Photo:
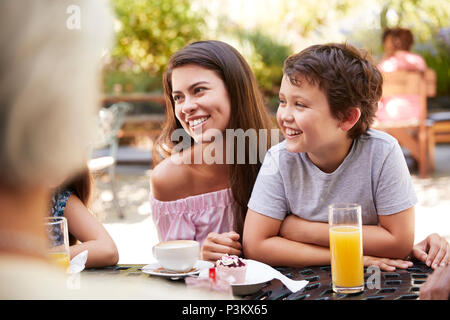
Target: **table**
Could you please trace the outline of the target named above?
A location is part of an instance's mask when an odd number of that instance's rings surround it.
[[[281,267],[275,268],[288,277],[295,280],[308,280],[309,284],[301,291],[294,293],[290,292],[279,280],[275,279],[269,282],[261,289],[256,293],[246,296],[240,297],[246,300],[383,300],[416,300],[419,296],[420,287],[426,280],[428,276],[433,270],[421,262],[415,262],[413,266],[407,269],[398,269],[393,272],[387,272],[381,271],[379,280],[380,287],[371,289],[366,286],[364,291],[356,294],[337,294],[332,291],[331,286],[331,266],[321,266],[301,268]],[[126,277],[137,277],[148,278],[153,276],[143,273],[142,268],[145,264],[121,264],[116,266],[83,270],[84,274],[96,275],[100,276],[104,275]],[[375,274],[367,272],[367,268],[365,268],[365,282]],[[184,280],[179,280],[175,281],[167,279],[167,281],[180,283],[178,285],[184,285]]]
[[[433,270],[423,263],[416,262],[413,266],[407,269],[397,269],[393,272],[387,272],[381,271],[380,278],[379,288],[370,289],[367,285],[367,281],[374,273],[367,273],[367,268],[365,268],[365,287],[364,291],[354,294],[337,294],[332,291],[331,282],[331,266],[309,267],[300,269],[296,268],[276,268],[285,275],[295,280],[307,280],[310,282],[302,291],[295,293],[291,293],[288,289],[283,286],[279,280],[273,280],[259,292],[243,298],[253,300],[338,300],[342,299],[347,300],[416,300],[419,296],[420,287],[426,280],[428,276]],[[371,280],[370,283],[375,284]]]

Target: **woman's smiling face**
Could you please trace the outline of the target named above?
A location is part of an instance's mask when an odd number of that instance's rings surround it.
[[[196,142],[209,142],[216,131],[224,132],[229,123],[231,110],[230,98],[224,83],[220,77],[213,71],[193,64],[189,64],[174,69],[171,76],[172,88],[172,96],[175,103],[175,114],[183,127]]]

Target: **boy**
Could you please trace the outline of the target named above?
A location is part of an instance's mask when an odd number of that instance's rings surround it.
[[[286,139],[268,151],[252,192],[244,227],[243,244],[246,257],[275,265],[293,266],[330,264],[328,229],[328,205],[335,203],[360,203],[362,208],[363,238],[364,255],[403,260],[411,251],[414,239],[414,206],[417,200],[406,163],[398,142],[389,135],[369,128],[373,120],[382,91],[382,76],[368,57],[349,44],[327,44],[312,46],[290,57],[285,61],[280,92],[280,103],[277,113],[277,121]]]

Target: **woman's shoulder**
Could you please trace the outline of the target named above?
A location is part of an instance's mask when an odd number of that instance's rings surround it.
[[[51,214],[53,216],[59,217],[57,216],[63,216],[68,200],[72,193],[72,191],[68,189],[62,189],[64,190],[59,190],[55,191],[52,197],[52,201]]]
[[[163,201],[170,201],[179,199],[185,197],[186,190],[189,190],[190,186],[194,177],[192,170],[188,165],[181,163],[174,163],[171,158],[167,158],[159,163],[152,171],[150,179],[151,191],[154,198]]]

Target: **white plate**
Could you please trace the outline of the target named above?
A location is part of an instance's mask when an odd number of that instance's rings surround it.
[[[232,289],[233,295],[247,295],[256,292],[264,286],[266,282],[270,281],[275,278],[271,267],[266,264],[259,262],[254,260],[246,259],[247,264],[246,277],[245,283],[237,284],[232,284]]]
[[[214,264],[208,261],[198,260],[194,267],[192,271],[179,273],[175,272],[171,272],[166,270],[161,267],[159,263],[155,263],[147,265],[142,268],[142,272],[148,274],[156,276],[166,277],[173,278],[180,278],[193,275],[199,274],[201,270],[210,268],[214,267]]]

